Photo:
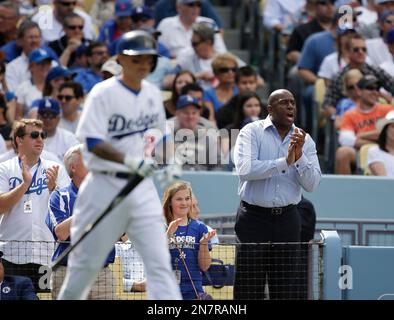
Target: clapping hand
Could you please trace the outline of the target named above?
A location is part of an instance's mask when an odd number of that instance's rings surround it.
[[[212,230],[208,232],[209,233],[204,234],[200,241],[201,246],[202,245],[204,245],[208,244],[208,241],[216,235],[216,230]]]
[[[47,183],[48,189],[51,193],[56,187],[56,181],[58,174],[59,170],[59,166],[57,165],[47,169],[46,172]]]
[[[291,135],[290,140],[290,145],[294,145],[294,148],[295,158],[294,162],[300,159],[302,155],[303,146],[305,142],[306,133],[303,129],[297,128],[295,128],[294,133]]]
[[[29,171],[29,167],[27,161],[27,159],[25,155],[22,155],[21,158],[22,173],[23,183],[24,183],[29,187],[32,181],[32,176]]]
[[[178,218],[174,220],[169,224],[169,225],[166,232],[168,238],[171,238],[174,233],[175,233],[178,228],[178,227],[182,221],[182,218]]]

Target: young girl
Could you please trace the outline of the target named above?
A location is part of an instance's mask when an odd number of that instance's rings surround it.
[[[170,240],[170,249],[172,265],[181,290],[182,295],[184,300],[202,299],[205,295],[202,285],[202,275],[201,271],[206,271],[210,267],[211,261],[210,251],[211,247],[210,239],[216,235],[216,230],[208,231],[207,226],[199,220],[195,220],[191,218],[192,208],[192,192],[190,184],[186,182],[179,181],[167,188],[164,195],[163,204],[164,213],[168,227],[167,231],[167,235]]]

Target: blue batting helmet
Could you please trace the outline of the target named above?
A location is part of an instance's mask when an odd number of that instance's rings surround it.
[[[154,55],[154,65],[152,71],[155,69],[157,62],[158,55],[156,42],[152,35],[145,31],[141,30],[135,30],[126,33],[121,37],[117,45],[117,54],[121,54],[130,56],[147,55]]]

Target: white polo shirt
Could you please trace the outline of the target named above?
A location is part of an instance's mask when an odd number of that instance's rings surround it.
[[[67,130],[63,129],[58,126],[55,135],[47,138],[44,142],[44,150],[52,153],[58,157],[60,161],[63,161],[63,157],[67,150],[71,147],[76,145],[80,143],[76,137],[73,133]]]
[[[18,264],[35,263],[45,265],[50,263],[54,248],[53,237],[45,222],[48,209],[49,192],[47,187],[46,170],[51,167],[60,164],[42,158],[37,164],[29,170],[33,178],[32,184],[29,189],[22,198],[10,211],[0,215],[0,250],[4,252],[4,258],[8,261]],[[20,166],[19,157],[15,157],[0,164],[0,194],[8,192],[12,190],[22,182],[22,171]],[[56,184],[60,188],[66,186],[71,182],[64,168],[60,166]],[[31,213],[24,213],[24,202],[31,201]]]
[[[56,19],[54,15],[53,9],[47,6],[43,6],[43,7],[39,9],[38,13],[33,16],[32,20],[38,24],[42,32],[42,38],[44,42],[50,42],[61,38],[64,34],[63,27],[61,23]],[[87,13],[80,9],[77,8],[73,11],[82,17],[84,21],[84,30],[83,28],[84,38],[87,39],[92,40],[96,38],[96,33],[94,29],[91,17]]]
[[[172,56],[175,57],[178,55],[179,51],[183,49],[191,46],[191,41],[193,32],[191,28],[187,30],[183,25],[180,20],[178,14],[177,16],[165,18],[158,24],[157,30],[161,32],[161,36],[159,37],[159,41],[163,43],[170,51]],[[227,52],[227,48],[221,35],[217,32],[214,39],[214,46],[215,52],[219,53],[223,53]],[[199,16],[196,20],[196,22],[205,21],[209,18]]]

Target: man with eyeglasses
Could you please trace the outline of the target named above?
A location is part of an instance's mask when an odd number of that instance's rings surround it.
[[[326,117],[330,117],[335,114],[337,105],[340,99],[344,97],[343,90],[343,86],[345,74],[351,69],[359,69],[363,75],[372,75],[376,77],[383,88],[392,96],[394,95],[394,78],[392,77],[386,72],[380,68],[366,63],[367,50],[364,38],[359,34],[355,33],[350,35],[349,36],[349,52],[348,56],[349,62],[333,79],[331,83],[327,88],[323,104],[323,111]]]
[[[161,32],[159,39],[171,52],[172,57],[177,57],[178,53],[183,49],[191,46],[191,40],[193,31],[192,27],[195,22],[204,22],[211,25],[215,29],[219,30],[217,25],[213,19],[200,16],[201,10],[201,1],[197,0],[177,0],[177,9],[178,15],[166,18],[161,21],[157,27],[157,30]],[[218,32],[215,36],[214,46],[217,53],[223,53],[227,51],[223,38]]]
[[[379,91],[381,84],[377,77],[373,75],[364,75],[358,82],[354,89],[360,97],[356,107],[344,113],[339,133],[339,142],[341,146],[337,149],[336,154],[335,173],[340,174],[350,174],[355,170],[356,158],[356,152],[364,145],[370,143],[377,143],[379,134],[376,128],[376,123],[380,118],[384,118],[388,112],[393,111],[393,105],[378,104]]]
[[[67,130],[58,127],[60,120],[60,115],[61,111],[60,106],[58,101],[52,98],[46,97],[37,101],[38,109],[38,113],[37,118],[42,121],[44,130],[47,134],[47,138],[44,143],[44,149],[54,154],[62,161],[64,155],[69,148],[79,143],[77,139],[73,133]]]
[[[88,47],[92,42],[92,41],[84,38],[83,30],[84,24],[84,19],[79,15],[77,13],[71,12],[64,18],[63,24],[64,32],[64,36],[59,39],[53,41],[48,44],[50,48],[54,50],[58,56],[61,64],[70,68],[74,65],[76,57],[76,52],[79,47],[82,46]]]
[[[59,127],[75,134],[79,121],[81,113],[81,104],[83,100],[84,95],[82,86],[76,82],[70,81],[62,84],[59,89],[59,93],[57,97],[62,109],[61,118],[59,123]]]
[[[37,293],[49,289],[45,281],[41,281],[41,288],[38,282],[43,273],[39,274],[40,266],[49,266],[54,247],[52,235],[45,224],[45,220],[50,192],[57,187],[63,187],[69,184],[69,179],[63,167],[55,162],[50,161],[41,157],[46,134],[43,130],[43,124],[40,120],[32,119],[22,119],[13,123],[13,139],[18,155],[0,164],[0,250],[4,252],[3,264],[8,274],[26,276],[32,279]]]
[[[33,21],[38,23],[42,31],[43,41],[48,42],[54,41],[62,37],[64,31],[63,27],[64,21],[65,16],[70,13],[74,12],[81,16],[84,20],[84,27],[83,31],[84,35],[84,38],[91,40],[96,38],[96,33],[94,29],[91,17],[87,13],[81,9],[77,8],[77,0],[53,0],[53,9],[47,6],[41,10],[38,10],[38,13],[33,16],[32,19]]]
[[[74,79],[74,81],[78,82],[82,85],[85,94],[89,92],[92,88],[95,85],[103,80],[101,69],[103,65],[109,58],[109,52],[107,47],[104,43],[98,42],[93,42],[86,50],[87,60],[89,67],[79,70],[77,75]]]

